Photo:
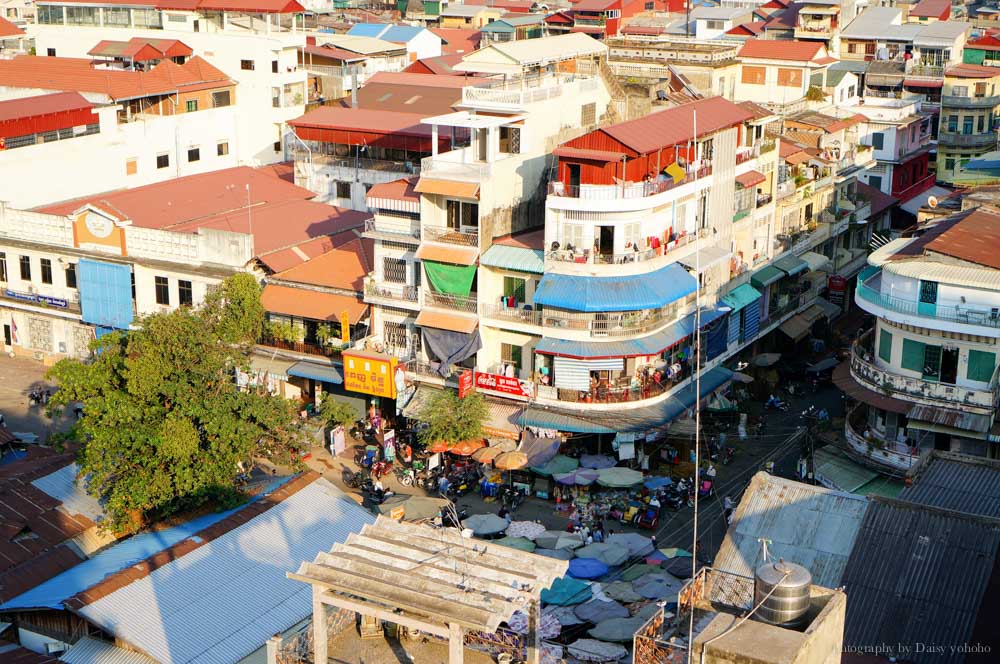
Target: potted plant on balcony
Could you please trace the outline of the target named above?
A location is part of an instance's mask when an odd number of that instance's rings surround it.
[[[318,324],[316,331],[316,339],[321,346],[332,345],[340,338],[339,332],[335,332],[332,324],[328,323]]]
[[[276,341],[280,341],[292,346],[302,341],[302,335],[300,330],[291,321],[271,320],[266,323],[266,331],[269,337]]]

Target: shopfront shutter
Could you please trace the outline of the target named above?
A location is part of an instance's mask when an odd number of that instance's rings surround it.
[[[904,338],[902,349],[902,359],[901,364],[902,368],[918,372],[922,374],[924,369],[925,349],[925,344],[909,339]]]
[[[614,358],[595,360],[581,360],[556,356],[553,361],[554,381],[556,388],[583,390],[590,390],[590,372],[603,370],[620,371],[624,368],[624,358]]]
[[[745,307],[742,312],[744,318],[742,342],[745,342],[756,338],[759,331],[759,325],[761,314],[762,301],[759,297],[758,299]]]
[[[738,343],[740,335],[740,323],[741,317],[739,312],[735,312],[729,316],[728,343],[730,345]]]
[[[967,378],[974,381],[989,382],[992,378],[996,365],[996,354],[991,352],[984,352],[970,349],[968,359]]]
[[[891,362],[892,346],[892,336],[887,330],[881,330],[880,332],[878,354],[880,359],[887,363]]]

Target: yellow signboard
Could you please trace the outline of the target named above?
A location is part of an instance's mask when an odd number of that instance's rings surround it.
[[[345,310],[341,312],[341,339],[343,344],[350,344],[350,321],[348,312]]]
[[[395,398],[396,392],[394,379],[397,362],[396,358],[382,354],[362,351],[344,351],[342,354],[344,370],[344,386],[346,390],[382,397]]]

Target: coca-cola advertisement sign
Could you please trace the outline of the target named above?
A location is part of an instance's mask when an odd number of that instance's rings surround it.
[[[477,389],[487,390],[501,393],[517,397],[530,398],[533,396],[533,384],[527,381],[523,381],[513,377],[508,377],[496,374],[483,373],[477,372],[475,375],[475,385]]]

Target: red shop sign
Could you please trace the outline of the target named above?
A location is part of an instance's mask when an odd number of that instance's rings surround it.
[[[492,374],[476,372],[475,377],[475,384],[477,389],[487,390],[524,398],[531,398],[533,395],[532,385],[526,381],[522,381],[516,378]]]
[[[459,375],[458,386],[458,390],[459,398],[464,398],[465,396],[473,391],[474,385],[473,372],[470,370],[465,370]]]

